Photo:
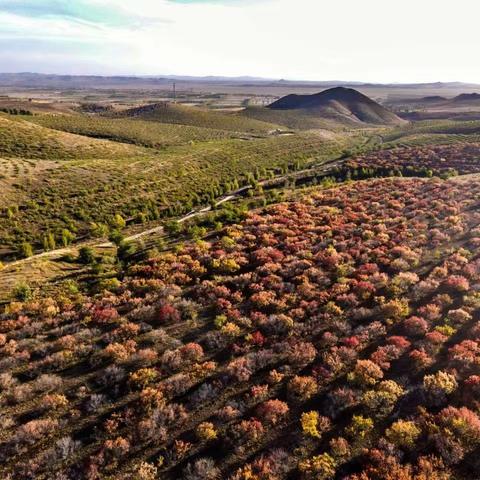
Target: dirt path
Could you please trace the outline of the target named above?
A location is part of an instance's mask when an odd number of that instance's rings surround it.
[[[99,243],[89,242],[79,243],[73,246],[39,253],[27,258],[17,260],[12,262],[6,263],[0,275],[16,270],[16,268],[22,265],[35,263],[38,259],[48,259],[52,260],[61,258],[65,255],[75,253],[82,246],[90,246],[94,248],[111,248],[115,245],[109,241]],[[259,186],[272,186],[281,183],[289,178],[295,178],[301,176],[310,172],[314,173],[325,174],[330,170],[339,165],[345,160],[341,159],[334,159],[316,167],[315,166],[295,172],[280,175],[276,177],[257,182]],[[215,208],[227,202],[234,200],[253,187],[252,185],[247,185],[219,197],[215,205]],[[161,234],[164,230],[163,226],[160,225],[141,232],[125,237],[125,241],[130,242],[154,234]],[[206,214],[212,210],[212,206],[206,206],[197,210],[193,210],[185,215],[175,220],[180,224],[197,217]]]

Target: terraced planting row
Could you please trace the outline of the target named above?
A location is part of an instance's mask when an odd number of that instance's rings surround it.
[[[130,268],[119,287],[94,297],[50,298],[11,304],[0,317],[0,420],[0,471],[3,478],[36,479],[186,479],[270,480],[287,478],[318,479],[467,479],[476,476],[480,443],[479,390],[480,329],[478,324],[480,268],[479,180],[402,179],[395,178],[364,181],[329,189],[314,189],[296,200],[250,213],[244,222],[227,228],[209,241],[197,241]]]
[[[444,145],[433,145],[413,147],[402,147],[377,151],[353,158],[345,162],[345,169],[359,170],[372,175],[387,175],[389,172],[411,176],[451,175],[476,173],[480,172],[480,143],[456,143]]]
[[[128,145],[122,145],[117,143],[104,141],[56,131],[13,116],[0,115],[0,156],[13,158],[55,160],[69,160],[81,158],[113,158],[119,156],[139,155],[143,152]],[[29,116],[24,118],[33,119],[42,118]]]
[[[160,149],[170,145],[181,145],[190,142],[219,140],[231,138],[240,135],[237,133],[220,129],[215,129],[192,126],[168,124],[128,118],[112,119],[93,116],[42,115],[28,119],[37,124],[53,129],[85,136],[110,140],[117,142],[128,143],[151,148]]]
[[[123,228],[124,221],[141,222],[188,212],[195,206],[207,204],[220,195],[259,178],[264,178],[276,173],[292,171],[315,162],[319,163],[340,156],[343,149],[360,139],[325,140],[316,136],[303,134],[290,136],[261,138],[249,141],[229,140],[177,147],[132,157],[122,156],[115,158],[78,160],[60,163],[53,169],[37,172],[35,176],[18,178],[8,197],[0,199],[0,245],[9,248],[14,256],[26,241],[34,250],[43,249],[46,236],[53,235],[57,246],[63,246],[64,230],[68,230],[76,238],[105,236],[109,230]]]

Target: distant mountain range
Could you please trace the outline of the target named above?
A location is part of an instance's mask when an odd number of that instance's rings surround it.
[[[324,81],[315,81],[274,79],[246,76],[233,77],[219,76],[206,76],[202,77],[173,75],[145,76],[123,75],[110,76],[42,74],[27,72],[21,73],[0,73],[0,86],[8,87],[45,88],[70,88],[105,87],[123,87],[127,85],[144,86],[155,86],[170,85],[174,81],[187,83],[253,85],[276,86],[318,87],[325,88],[340,86],[349,87],[373,87],[412,88],[450,88],[455,87],[476,88],[480,89],[480,85],[457,82],[445,82],[410,84],[393,83],[389,84],[334,80]]]

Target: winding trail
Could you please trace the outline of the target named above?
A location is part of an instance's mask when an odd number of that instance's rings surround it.
[[[44,259],[57,259],[63,256],[76,251],[82,246],[89,246],[95,248],[111,248],[115,245],[109,241],[98,243],[90,241],[88,242],[78,243],[72,246],[44,252],[36,254],[27,258],[17,260],[5,263],[2,273],[10,270],[24,264],[33,263],[37,260]],[[285,181],[290,178],[297,178],[309,173],[316,174],[327,175],[333,169],[343,163],[346,159],[333,159],[318,165],[294,172],[293,172],[257,182],[259,186],[272,187]],[[247,191],[254,187],[251,185],[246,185],[219,197],[214,205],[216,207],[240,197]],[[164,226],[160,225],[129,236],[123,239],[128,242],[132,241],[155,234],[161,234],[164,230]],[[175,220],[180,224],[197,217],[206,214],[212,210],[212,206],[205,206],[190,212]]]

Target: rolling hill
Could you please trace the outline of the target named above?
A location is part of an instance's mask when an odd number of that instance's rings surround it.
[[[175,124],[238,132],[261,133],[265,133],[277,129],[279,126],[253,119],[248,119],[242,116],[231,114],[226,114],[196,107],[187,106],[171,103],[163,102],[129,109],[116,113],[115,116],[119,117],[153,121],[161,123]]]
[[[306,111],[319,117],[326,119],[333,120],[346,125],[370,124],[383,125],[399,125],[406,122],[387,109],[368,97],[353,89],[341,87],[337,87],[312,95],[300,95],[292,94],[284,97],[271,104],[269,108],[275,110],[295,110]]]
[[[48,125],[36,124],[19,117],[0,114],[0,157],[7,158],[69,160],[80,158],[110,158],[120,156],[124,157],[144,154],[141,150],[137,149],[132,146],[106,140],[76,135],[77,132],[60,131]],[[45,118],[60,119],[64,116],[46,116],[27,117],[35,120]]]

